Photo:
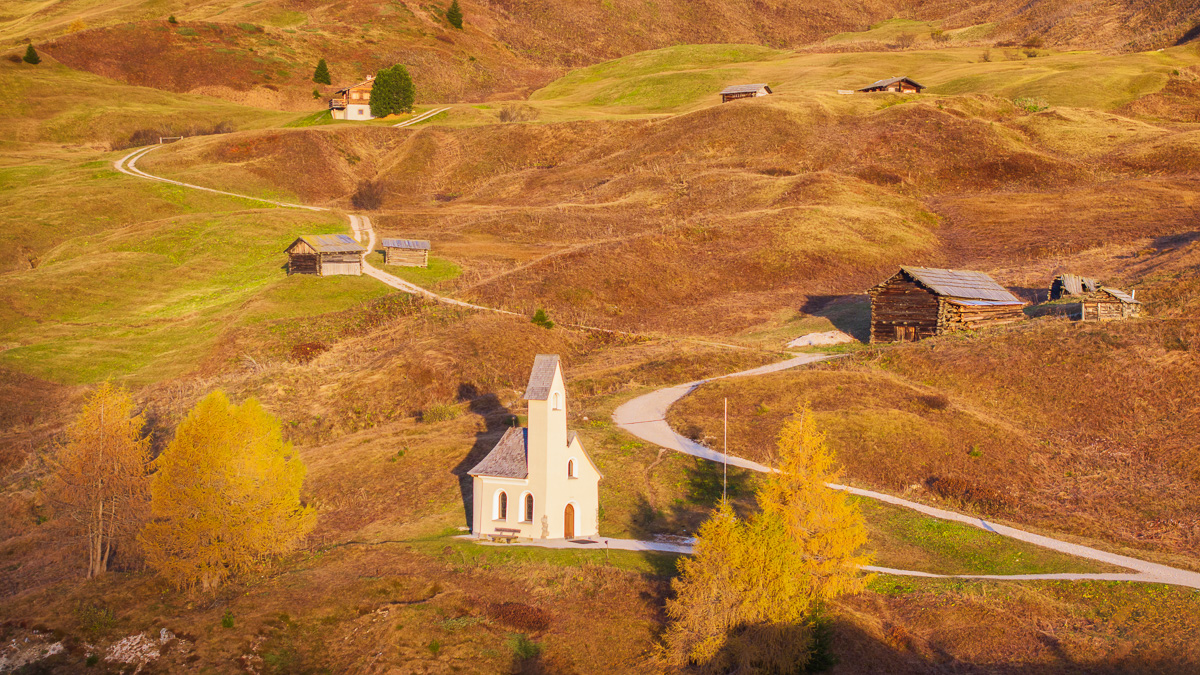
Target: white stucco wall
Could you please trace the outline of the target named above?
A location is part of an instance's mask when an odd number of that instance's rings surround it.
[[[571,445],[567,446],[567,398],[561,370],[556,370],[547,400],[528,400],[528,477],[523,480],[476,476],[473,482],[473,515],[472,532],[479,536],[496,533],[496,528],[500,527],[519,530],[522,537],[537,538],[563,538],[565,534],[565,509],[570,503],[575,509],[574,538],[598,535],[598,484],[600,474],[584,451],[578,437]],[[508,496],[507,518],[501,521],[495,517],[495,497],[497,490],[504,490]],[[534,514],[531,520],[524,520],[525,510],[523,496],[528,493],[534,496]],[[574,477],[568,476],[568,464],[574,461]]]
[[[374,119],[371,114],[370,104],[356,104],[352,103],[347,105],[345,111],[346,115],[345,119],[352,120],[367,120]]]

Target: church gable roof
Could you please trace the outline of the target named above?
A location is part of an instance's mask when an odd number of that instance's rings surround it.
[[[578,446],[589,463],[596,472],[599,478],[604,478],[596,463],[579,439],[577,432],[571,430],[568,435],[567,444],[568,450],[579,440]]]
[[[526,428],[509,428],[485,458],[469,471],[467,475],[523,479],[528,476],[527,438],[528,432]]]
[[[554,377],[559,365],[559,355],[552,355],[538,354],[535,359],[524,396],[524,400],[548,400]]]

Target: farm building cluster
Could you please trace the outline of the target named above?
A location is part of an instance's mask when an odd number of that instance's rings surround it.
[[[898,76],[879,80],[862,88],[851,90],[837,90],[841,94],[870,93],[890,92],[895,93],[922,93],[926,87],[907,76]],[[763,83],[733,85],[729,86],[719,92],[722,103],[740,99],[767,96],[773,93],[771,86]]]
[[[364,257],[368,251],[353,236],[342,234],[325,234],[321,235],[302,235],[284,250],[289,256],[287,267],[288,274],[310,274],[318,276],[361,275],[364,269]],[[428,267],[431,244],[428,240],[386,239],[382,240],[385,265],[410,267]]]
[[[1013,323],[1024,319],[1026,303],[983,272],[906,266],[868,291],[871,301],[870,343],[913,341],[959,331]],[[1097,280],[1064,273],[1055,278],[1047,295],[1049,301],[1064,301],[1067,316],[1081,321],[1107,321],[1140,316],[1140,302],[1135,298],[1136,293],[1105,287]]]

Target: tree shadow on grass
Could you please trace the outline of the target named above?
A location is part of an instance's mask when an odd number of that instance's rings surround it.
[[[481,393],[474,384],[462,383],[458,390],[458,400],[467,403],[469,412],[480,416],[484,420],[485,428],[476,434],[475,442],[467,454],[451,471],[458,479],[466,526],[471,527],[473,520],[473,478],[467,474],[488,454],[503,435],[505,431],[516,423],[516,416],[502,404],[494,393]]]

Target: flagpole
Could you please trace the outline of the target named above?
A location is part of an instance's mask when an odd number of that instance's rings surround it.
[[[724,435],[723,458],[723,502],[727,497],[727,471],[728,449],[728,399],[724,398]]]

